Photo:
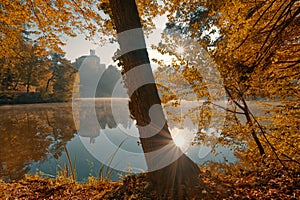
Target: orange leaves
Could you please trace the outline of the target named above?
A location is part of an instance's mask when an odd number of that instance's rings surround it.
[[[23,30],[30,32],[29,37],[35,39],[34,41],[39,45],[50,50],[61,52],[60,47],[64,44],[61,36],[64,35],[75,37],[76,33],[83,32],[92,35],[94,35],[105,29],[105,27],[101,27],[102,21],[101,15],[97,11],[97,4],[98,2],[85,0],[75,1],[64,1],[60,0],[54,1],[42,1],[40,0],[36,1],[26,0],[24,1],[2,1],[1,6],[2,11],[0,14],[1,39],[0,43],[1,49],[1,53],[0,58],[6,54],[11,55],[12,44],[17,43],[17,35],[21,34]]]

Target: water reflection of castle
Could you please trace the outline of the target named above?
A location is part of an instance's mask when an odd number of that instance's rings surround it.
[[[94,143],[96,138],[102,133],[105,134],[106,130],[113,129],[119,129],[120,135],[122,135],[124,130],[127,132],[132,132],[134,128],[135,121],[130,118],[130,113],[128,107],[128,98],[97,98],[93,103],[91,99],[81,99],[74,103],[76,107],[80,113],[79,120],[80,118],[80,124],[78,132],[79,136],[90,138],[90,143]],[[170,107],[165,110],[172,116],[167,115],[169,128],[172,129],[176,128],[179,129],[183,129],[196,132],[198,131],[198,125],[197,120],[193,122],[191,119],[184,115],[190,112],[191,108],[193,108],[198,104],[192,105],[189,101],[189,103],[182,105],[182,107]],[[199,111],[196,110],[193,114],[197,116],[199,115]],[[175,121],[182,116],[181,122]]]
[[[122,126],[125,129],[129,129],[132,127],[133,121],[129,116],[128,103],[128,99],[124,98],[116,98],[112,99],[108,98],[98,98],[93,103],[91,99],[81,99],[75,102],[72,108],[79,112],[79,127],[78,134],[83,137],[89,137],[92,144],[97,136],[98,137],[103,130],[112,129]]]
[[[90,55],[82,56],[76,59],[74,65],[79,71],[79,91],[80,97],[75,104],[79,119],[79,128],[78,132],[81,137],[90,137],[91,143],[99,135],[101,130],[116,128],[120,123],[125,128],[130,127],[133,121],[129,119],[128,102],[127,98],[116,99],[119,111],[117,119],[113,116],[111,105],[112,100],[111,99],[114,88],[118,85],[121,90],[116,94],[114,94],[114,97],[126,97],[126,91],[119,81],[121,78],[121,72],[116,67],[111,65],[106,68],[105,64],[100,64],[100,58],[95,54],[95,50],[90,50]],[[107,97],[105,98],[99,99],[99,97]],[[96,97],[98,99],[92,99]]]

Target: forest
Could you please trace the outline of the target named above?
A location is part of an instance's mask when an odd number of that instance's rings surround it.
[[[103,88],[106,82],[113,80],[114,84],[122,76],[129,98],[130,117],[135,120],[148,169],[145,173],[137,175],[128,175],[118,182],[90,178],[88,183],[83,184],[76,182],[68,172],[62,178],[46,179],[35,176],[25,176],[23,180],[6,183],[0,180],[0,198],[9,199],[15,198],[20,199],[50,198],[59,199],[81,198],[102,199],[298,199],[300,195],[300,20],[300,2],[296,0],[280,0],[252,1],[232,0],[228,1],[214,0],[195,1],[191,0],[58,0],[54,1],[30,0],[15,1],[1,0],[0,9],[0,101],[19,94],[21,99],[31,98],[33,104],[41,99],[51,102],[71,100],[74,93],[74,83],[78,82],[78,70],[65,58],[62,49],[66,42],[64,38],[85,34],[86,39],[100,44],[106,41],[119,44],[119,48],[113,59],[118,62],[121,72],[115,67],[110,67],[112,78],[104,77],[97,87]],[[238,162],[210,162],[200,165],[193,162],[173,141],[170,126],[172,122],[181,123],[185,117],[198,126],[191,145],[211,145],[213,153],[217,154],[216,147],[221,146],[231,148]],[[166,16],[168,20],[158,45],[150,47],[162,54],[170,56],[172,60],[168,63],[158,57],[150,61],[159,66],[156,71],[152,72],[145,39],[155,28],[155,19],[160,16]],[[199,101],[205,102],[196,111],[192,109],[180,116],[175,113],[163,111],[171,107],[178,107],[184,101],[188,102]],[[111,96],[113,88],[108,86],[98,97]],[[202,130],[214,130],[209,134]]]
[[[34,54],[34,50],[31,50],[30,44],[23,43],[24,47],[29,48],[25,51],[32,51],[27,59],[21,59],[13,65],[3,57],[1,64],[3,68],[0,74],[1,79],[0,104],[40,103],[61,102],[68,102],[72,100],[72,95],[76,96],[75,93],[79,93],[85,90],[88,90],[88,86],[80,82],[80,77],[77,71],[80,67],[66,59],[63,54],[55,53],[50,53],[44,56],[39,56]],[[121,72],[114,66],[111,65],[106,68],[103,68],[104,72],[102,79],[99,80],[99,85],[96,91],[96,97],[111,97],[113,89],[116,83],[121,77]],[[99,67],[100,63],[96,66]]]

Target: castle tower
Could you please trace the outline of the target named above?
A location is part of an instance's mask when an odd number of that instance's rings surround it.
[[[95,96],[95,92],[92,88],[98,87],[90,84],[97,82],[97,81],[101,75],[105,70],[105,64],[100,64],[100,59],[96,54],[95,50],[91,49],[90,50],[90,55],[82,56],[76,59],[76,61],[75,65],[78,70],[79,68],[80,88],[80,97],[83,98],[94,98]]]
[[[90,56],[95,56],[95,50],[94,49],[90,49]]]

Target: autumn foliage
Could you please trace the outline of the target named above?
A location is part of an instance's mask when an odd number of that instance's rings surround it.
[[[300,65],[300,2],[295,0],[244,1],[238,0],[225,1],[215,0],[194,1],[194,0],[145,1],[135,0],[145,32],[150,32],[154,26],[153,19],[157,16],[164,14],[170,19],[164,32],[163,39],[156,48],[160,53],[174,56],[171,64],[167,64],[158,59],[153,59],[159,66],[155,76],[158,82],[162,102],[167,106],[178,106],[182,99],[189,101],[206,100],[206,105],[201,108],[201,115],[194,115],[192,111],[185,115],[201,128],[207,128],[213,112],[212,97],[203,79],[203,75],[196,68],[204,62],[188,62],[186,58],[199,56],[202,52],[194,50],[192,45],[187,47],[194,53],[183,52],[181,56],[176,55],[168,48],[178,41],[169,32],[175,32],[182,37],[187,37],[199,44],[214,62],[221,77],[229,107],[218,106],[226,112],[224,125],[216,142],[233,150],[238,161],[233,164],[222,164],[211,163],[206,166],[201,166],[199,196],[203,197],[207,193],[217,198],[240,199],[299,199],[300,141],[300,95],[299,91]],[[48,97],[55,90],[64,95],[56,98],[70,97],[70,93],[75,77],[76,71],[64,57],[61,48],[65,43],[64,37],[74,37],[79,33],[85,33],[87,39],[116,41],[116,24],[109,1],[68,0],[42,1],[14,1],[2,0],[0,7],[0,64],[1,90],[29,92],[35,90]],[[83,195],[110,199],[114,198],[127,199],[154,198],[156,194],[142,177],[124,179],[123,183],[100,183],[88,187],[75,183],[58,184],[54,181],[28,177],[23,181],[8,184],[0,183],[0,197],[11,198],[68,198],[72,196],[83,197]],[[195,144],[200,143],[209,136],[198,131]],[[177,79],[180,75],[185,81]],[[197,200],[197,193],[193,195]],[[177,116],[168,116],[175,119]]]

